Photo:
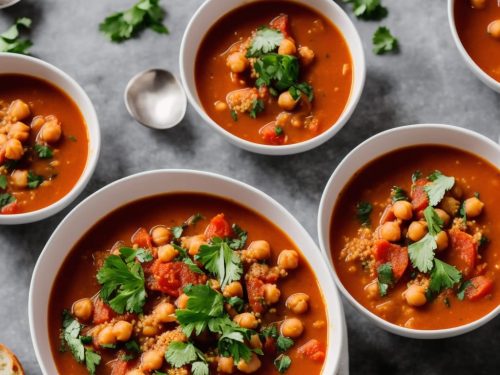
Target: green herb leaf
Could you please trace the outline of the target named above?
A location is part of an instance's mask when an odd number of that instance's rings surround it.
[[[370,224],[370,215],[373,209],[372,205],[370,203],[366,202],[358,202],[356,206],[356,214],[357,218],[361,224],[361,225],[365,226],[369,226]]]
[[[297,84],[289,88],[289,92],[292,97],[294,100],[298,100],[300,97],[302,92],[305,96],[306,96],[309,102],[313,102],[312,101],[314,97],[313,87],[309,84],[305,82],[304,82]]]
[[[429,233],[427,233],[422,239],[417,242],[410,244],[408,248],[409,257],[412,262],[413,266],[420,271],[425,273],[431,270],[433,266],[434,250],[438,247],[434,236]]]
[[[487,245],[490,241],[488,237],[486,235],[482,234],[479,241],[479,248],[481,248]]]
[[[442,290],[446,288],[452,288],[456,284],[460,282],[462,275],[455,267],[435,258],[434,261],[434,267],[431,273],[430,281],[429,286],[429,290],[433,293],[438,294]]]
[[[99,26],[100,31],[104,33],[112,42],[120,42],[129,39],[139,31],[149,27],[154,31],[161,34],[168,34],[168,30],[162,23],[165,13],[159,4],[159,0],[140,0],[132,7],[126,11],[115,13],[105,19]]]
[[[9,29],[0,35],[0,52],[6,52],[24,54],[28,54],[28,50],[32,45],[32,41],[25,39],[19,39],[19,30],[21,26],[28,29],[31,27],[31,19],[27,18],[20,18]]]
[[[273,88],[280,92],[287,90],[292,86],[298,83],[299,73],[299,62],[296,57],[288,55],[281,55],[274,53],[270,53],[257,58],[254,64],[254,68],[259,77],[256,81],[257,87],[265,86]]]
[[[245,303],[243,299],[239,297],[231,297],[226,300],[226,302],[229,304],[239,313],[239,312],[243,311],[244,305]]]
[[[44,180],[44,178],[43,177],[36,174],[33,171],[29,171],[28,174],[28,186],[30,189],[34,189],[38,187]]]
[[[237,122],[238,120],[238,115],[236,111],[235,110],[231,110],[230,113],[231,117],[233,120],[233,121]]]
[[[253,38],[249,48],[248,48],[246,56],[249,57],[255,57],[272,52],[278,48],[281,42],[284,38],[283,34],[279,31],[272,29],[268,27],[262,27],[258,29]]]
[[[75,136],[71,135],[67,137],[68,139],[69,140],[73,142],[77,142],[77,138]]]
[[[209,367],[207,363],[202,361],[196,361],[191,364],[191,374],[194,375],[209,375]]]
[[[276,325],[274,324],[272,324],[264,328],[260,331],[260,335],[263,339],[268,338],[272,338],[277,339],[278,335],[278,331]]]
[[[205,361],[204,353],[193,345],[192,343],[187,343],[175,341],[169,345],[167,350],[165,354],[165,358],[168,363],[174,367],[178,368],[200,359],[203,361]]]
[[[382,5],[380,0],[342,0],[346,3],[352,4],[352,10],[356,17],[366,20],[380,20],[384,18],[388,15],[388,10]]]
[[[240,227],[236,224],[233,224],[232,227],[233,232],[236,234],[236,238],[232,238],[227,241],[230,248],[234,250],[239,250],[244,248],[245,247],[248,236],[247,232]]]
[[[414,183],[418,180],[422,178],[422,173],[418,170],[416,170],[412,175],[412,182]]]
[[[391,195],[392,203],[394,203],[398,201],[409,201],[407,193],[400,187],[398,186],[393,186],[391,190]]]
[[[289,356],[281,354],[275,359],[274,364],[276,368],[279,372],[281,374],[285,373],[287,371],[291,364],[291,360]]]
[[[16,200],[12,195],[7,193],[2,193],[4,194],[0,194],[0,208],[1,208],[7,205],[16,201]]]
[[[276,343],[279,352],[285,352],[289,349],[294,345],[294,341],[291,339],[282,335],[278,336]]]
[[[0,189],[6,189],[8,185],[7,176],[3,175],[0,175]]]
[[[459,213],[463,221],[464,226],[465,225],[467,221],[467,216],[465,206],[465,201],[463,201],[460,206]]]
[[[249,115],[251,118],[255,119],[259,113],[263,112],[265,108],[264,103],[261,99],[257,99],[252,102],[252,106],[250,110]]]
[[[51,158],[53,157],[53,153],[52,149],[48,146],[39,144],[35,144],[34,149],[35,151],[38,155],[38,157],[44,159]]]
[[[175,226],[171,228],[170,229],[175,239],[179,239],[182,235],[185,228],[189,226],[195,225],[196,223],[204,218],[200,213],[196,213],[191,216],[180,225],[179,226]]]
[[[465,297],[465,292],[468,287],[472,285],[473,286],[472,282],[469,280],[467,280],[461,284],[456,294],[458,299],[462,301]]]
[[[398,40],[393,36],[388,28],[382,26],[377,29],[374,34],[372,39],[373,45],[373,52],[378,55],[396,51],[398,48]]]
[[[424,190],[425,190],[429,198],[429,204],[432,206],[437,206],[442,199],[447,191],[453,187],[455,183],[455,178],[446,176],[439,171],[434,171],[427,179],[432,182],[424,186]]]
[[[120,255],[123,260],[127,263],[133,262],[136,259],[141,263],[153,261],[153,257],[152,253],[148,250],[141,248],[136,249],[128,247],[121,247],[119,251],[120,251]]]
[[[430,235],[434,236],[441,232],[443,226],[443,222],[433,207],[429,206],[424,210],[424,216],[428,226],[428,230],[430,234]]]
[[[282,127],[280,126],[276,126],[275,129],[275,134],[276,136],[280,136],[284,134],[284,131]]]
[[[377,268],[378,280],[379,292],[381,296],[385,296],[387,293],[389,286],[393,284],[394,283],[394,279],[392,267],[391,263],[384,263]]]

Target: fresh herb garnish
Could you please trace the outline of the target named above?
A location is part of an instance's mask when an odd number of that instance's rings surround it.
[[[0,52],[6,52],[24,54],[29,54],[28,50],[32,45],[32,41],[25,39],[19,39],[19,30],[21,26],[28,29],[30,28],[32,23],[31,19],[24,17],[25,18],[20,18],[6,31],[0,35]]]
[[[182,236],[184,229],[195,224],[199,221],[204,218],[200,213],[196,213],[183,222],[181,225],[170,228],[173,235],[175,239],[179,239]]]
[[[314,98],[314,94],[313,87],[309,84],[305,82],[303,82],[292,86],[289,88],[289,92],[292,97],[294,100],[298,100],[300,98],[301,94],[301,93],[305,95],[310,103]]]
[[[246,57],[255,57],[272,52],[278,48],[281,42],[284,38],[283,34],[279,31],[265,26],[257,30],[247,51]]]
[[[352,4],[352,9],[355,16],[361,19],[368,20],[380,20],[384,18],[388,15],[388,9],[381,5],[381,0],[343,0],[345,4],[346,3]]]
[[[393,36],[388,28],[384,26],[380,26],[375,32],[372,39],[373,45],[373,52],[378,55],[383,54],[390,52],[395,52],[398,48],[398,40]]]
[[[453,266],[446,263],[434,257],[434,268],[432,269],[429,286],[429,291],[436,294],[440,293],[442,289],[448,288],[452,288],[456,284],[460,282],[462,276],[460,272]]]
[[[421,239],[417,242],[410,244],[408,248],[409,256],[412,262],[413,266],[422,272],[427,272],[431,270],[433,266],[434,252],[437,248],[437,245],[435,237],[442,229],[443,223],[435,209],[429,206],[424,210],[424,214],[428,227],[429,232]]]
[[[259,113],[263,112],[265,108],[264,103],[261,99],[257,99],[252,102],[252,106],[250,110],[249,115],[251,118],[255,119]]]
[[[4,194],[0,194],[0,208],[1,208],[7,205],[16,201],[16,200],[12,195],[7,193],[2,193]]]
[[[289,356],[282,354],[281,354],[274,360],[274,364],[276,368],[279,372],[281,374],[285,373],[287,371],[291,364],[291,360]]]
[[[7,176],[3,175],[0,175],[0,189],[6,189],[8,185]]]
[[[282,127],[280,126],[275,126],[275,135],[279,137],[280,136],[284,134],[284,131]]]
[[[120,42],[129,39],[139,31],[146,28],[150,28],[154,31],[161,34],[168,34],[168,30],[162,23],[165,13],[159,4],[159,0],[140,0],[132,7],[125,11],[115,13],[108,17],[99,25],[99,29],[113,42]]]
[[[431,235],[434,236],[441,232],[443,226],[443,222],[442,220],[437,213],[435,209],[431,207],[427,207],[424,211],[424,216],[428,226],[428,230]]]
[[[481,236],[479,240],[479,248],[486,246],[490,241],[488,237],[486,235],[482,234],[481,235]]]
[[[232,229],[236,236],[236,238],[232,238],[227,240],[229,247],[234,250],[239,250],[244,248],[248,237],[248,233],[236,224],[232,224]]]
[[[279,352],[285,352],[289,349],[294,345],[294,341],[290,338],[286,337],[282,335],[279,335],[277,338],[276,344]]]
[[[469,279],[461,284],[458,290],[456,295],[459,300],[464,300],[465,296],[465,292],[468,287],[474,285]]]
[[[186,343],[184,342],[175,341],[170,343],[165,354],[166,362],[176,368],[191,364],[192,368],[192,374],[201,375],[209,375],[209,370],[204,353],[190,342]]]
[[[442,199],[447,191],[451,189],[455,183],[455,178],[446,176],[441,173],[441,172],[437,170],[428,176],[428,180],[432,182],[424,186],[424,189],[427,194],[429,198],[429,204],[432,206],[436,206]]]
[[[408,201],[408,197],[406,192],[400,187],[398,186],[393,186],[391,190],[391,199],[393,203],[394,203],[398,201]]]
[[[172,242],[172,244],[171,244],[179,253],[175,260],[184,262],[188,266],[191,271],[200,274],[205,274],[205,272],[198,267],[198,266],[191,258],[188,254],[188,251],[180,246],[179,246]]]
[[[239,297],[234,296],[227,299],[226,302],[234,308],[238,313],[242,311],[243,311],[244,305],[245,303],[243,299]]]
[[[34,189],[38,187],[44,180],[45,179],[41,176],[34,173],[33,171],[29,171],[28,174],[28,186],[30,189]]]
[[[444,305],[449,308],[451,307],[451,304],[448,297],[445,297],[443,300]]]
[[[231,117],[233,120],[233,121],[237,122],[238,120],[238,115],[236,111],[237,110],[231,110],[230,113]]]
[[[53,153],[52,149],[48,146],[39,144],[35,144],[34,149],[38,156],[40,158],[44,159],[51,158],[53,157]]]
[[[421,171],[417,170],[412,174],[412,182],[414,183],[418,180],[422,178],[422,174]]]
[[[358,202],[356,206],[356,214],[357,218],[361,224],[361,225],[365,226],[369,226],[370,224],[370,215],[373,209],[372,205],[370,203],[366,202]]]
[[[288,55],[281,55],[274,53],[270,53],[257,58],[255,62],[254,67],[259,77],[256,81],[256,85],[259,87],[264,86],[273,87],[280,92],[287,90],[292,86],[298,83],[299,73],[299,62],[296,57]]]
[[[392,267],[391,263],[385,263],[380,265],[377,269],[378,279],[379,292],[381,296],[383,296],[387,295],[388,288],[394,283],[394,279]]]
[[[153,257],[152,253],[148,250],[141,248],[133,249],[135,248],[125,247],[121,247],[119,251],[120,253],[121,258],[127,263],[133,262],[136,259],[141,263],[153,261]]]
[[[77,138],[75,136],[71,135],[67,137],[68,139],[69,140],[73,142],[76,142],[77,140]]]
[[[465,201],[463,201],[460,206],[459,213],[459,214],[462,219],[464,226],[467,222],[467,216],[465,206]]]

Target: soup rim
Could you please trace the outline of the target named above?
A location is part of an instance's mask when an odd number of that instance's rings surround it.
[[[269,155],[286,155],[304,152],[319,146],[327,141],[343,128],[353,113],[360,99],[364,87],[366,75],[366,67],[364,51],[360,36],[351,20],[341,7],[333,1],[327,0],[307,0],[303,1],[291,0],[301,5],[308,7],[321,14],[335,25],[344,38],[352,60],[353,68],[353,80],[349,97],[341,116],[324,132],[308,140],[288,145],[276,146],[255,143],[238,137],[217,124],[207,113],[201,102],[196,88],[195,69],[196,56],[200,46],[208,30],[225,15],[237,8],[249,3],[249,0],[231,0],[232,4],[224,7],[224,12],[215,14],[212,9],[217,0],[206,0],[194,14],[187,26],[181,43],[179,60],[181,80],[189,101],[199,115],[217,132],[233,144],[248,151]],[[314,4],[329,8],[344,24],[344,29],[328,15],[321,12]],[[346,34],[347,29],[350,34],[349,38]],[[190,48],[196,44],[196,50]],[[205,31],[200,34],[201,27]],[[263,0],[250,0],[254,2]]]
[[[451,328],[431,330],[412,329],[400,326],[385,320],[369,310],[354,298],[343,284],[336,271],[332,258],[330,244],[330,228],[334,210],[340,193],[351,180],[354,174],[372,161],[388,153],[413,146],[424,145],[434,145],[450,147],[468,152],[487,161],[495,167],[500,168],[500,146],[488,138],[474,131],[451,125],[437,124],[417,124],[398,127],[381,132],[367,139],[349,152],[337,167],[330,178],[323,192],[319,207],[317,222],[320,249],[327,258],[336,284],[345,298],[363,315],[367,317],[382,329],[401,336],[420,339],[435,339],[453,337],[469,332],[485,324],[500,314],[500,305],[487,314],[476,320],[466,324]],[[418,135],[423,139],[429,139],[438,133],[458,137],[462,137],[469,142],[475,141],[477,148],[488,146],[498,158],[496,162],[475,152],[468,151],[453,144],[451,139],[446,138],[442,141],[420,141]],[[411,133],[409,140],[405,143],[403,133]],[[363,153],[370,154],[370,157],[363,157]],[[353,163],[361,164],[353,167]],[[387,145],[390,140],[390,146]],[[385,149],[381,148],[385,145]]]
[[[328,333],[327,355],[321,373],[328,374],[338,371],[342,351],[346,343],[343,308],[329,268],[326,263],[324,257],[311,237],[298,221],[281,205],[268,195],[251,186],[231,178],[208,172],[182,169],[148,171],[129,176],[111,183],[88,197],[75,207],[63,220],[52,234],[41,253],[34,270],[30,285],[28,310],[31,337],[38,362],[44,373],[52,373],[56,368],[49,343],[48,324],[48,300],[58,272],[74,246],[96,221],[101,219],[111,212],[133,201],[153,195],[181,192],[201,193],[217,196],[247,207],[274,223],[294,242],[308,262],[316,277],[320,292],[324,300],[328,322]],[[212,183],[215,187],[209,192],[202,188],[193,187],[196,180]],[[144,184],[144,178],[153,181],[161,181],[163,185],[158,187],[153,184]],[[258,208],[251,208],[250,199],[254,206],[266,207],[267,213],[261,213]],[[165,187],[168,181],[174,181],[170,189]],[[99,219],[90,218],[88,213],[94,213]],[[217,188],[221,188],[221,192],[211,192]],[[176,184],[189,187],[175,188]],[[241,204],[239,198],[246,197]],[[44,305],[45,309],[35,308]],[[185,179],[182,183],[178,179]]]

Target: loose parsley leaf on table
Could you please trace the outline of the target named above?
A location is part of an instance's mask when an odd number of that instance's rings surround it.
[[[29,171],[28,174],[28,186],[30,189],[34,189],[38,187],[44,180],[45,179],[41,176],[34,173],[33,171]]]
[[[393,284],[394,283],[394,279],[392,267],[391,263],[384,263],[379,266],[377,270],[378,280],[379,292],[381,296],[385,296],[387,293],[389,286]]]
[[[113,42],[120,42],[129,39],[139,31],[146,28],[150,28],[154,31],[161,34],[168,34],[168,30],[162,22],[165,15],[165,12],[159,4],[159,0],[140,0],[131,8],[122,12],[115,13],[108,17],[99,25],[99,29]]]
[[[435,258],[434,261],[434,267],[431,273],[430,281],[429,286],[429,290],[433,293],[438,294],[442,290],[446,288],[452,288],[456,284],[460,282],[462,275],[455,267]]]
[[[0,35],[0,52],[7,52],[23,54],[28,54],[28,50],[32,45],[32,41],[25,39],[19,39],[19,30],[21,26],[28,29],[30,28],[32,23],[31,19],[27,18],[19,18],[14,25],[13,25],[6,31]]]
[[[38,156],[40,158],[44,159],[51,158],[53,157],[53,153],[52,149],[48,146],[39,144],[35,144],[34,149]]]
[[[270,27],[263,26],[257,30],[247,51],[246,57],[257,57],[267,53],[273,52],[274,50],[278,48],[281,42],[284,38],[283,34],[280,31],[269,28]]]
[[[388,15],[388,10],[382,5],[380,0],[343,0],[345,4],[346,3],[352,4],[352,8],[353,12],[358,18],[366,20],[380,20],[384,18]]]
[[[370,224],[370,215],[373,209],[372,205],[370,203],[366,202],[358,202],[356,206],[356,214],[357,218],[363,226],[369,226]]]
[[[428,176],[428,180],[432,182],[424,186],[424,189],[427,194],[429,198],[429,204],[432,206],[436,206],[443,198],[445,193],[453,187],[455,183],[455,178],[446,176],[441,173],[441,172],[437,170]]]
[[[398,40],[392,35],[390,31],[387,27],[381,26],[375,32],[372,39],[373,45],[373,52],[378,55],[396,51],[398,47]]]

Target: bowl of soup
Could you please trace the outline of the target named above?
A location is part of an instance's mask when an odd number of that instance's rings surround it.
[[[37,221],[53,215],[63,209],[77,197],[87,184],[95,168],[99,154],[100,142],[100,132],[97,117],[92,103],[81,87],[69,76],[57,68],[38,59],[21,55],[0,53],[0,224],[17,224]]]
[[[228,373],[289,374],[332,374],[337,372],[341,349],[345,342],[342,333],[343,309],[328,267],[315,243],[299,223],[278,203],[258,190],[235,180],[209,173],[185,170],[158,170],[134,175],[108,185],[79,204],[61,223],[47,243],[36,265],[30,288],[29,306],[30,328],[37,358],[44,373],[85,374],[141,374],[198,371],[202,374]]]
[[[337,285],[345,296],[360,312],[382,328],[399,335],[416,338],[441,338],[454,336],[472,331],[497,316],[500,311],[500,252],[499,239],[500,232],[497,193],[500,183],[500,146],[489,139],[472,131],[448,125],[413,125],[388,130],[368,139],[352,151],[335,170],[324,191],[319,210],[318,226],[321,249],[330,260]]]
[[[493,90],[500,92],[500,3],[496,0],[448,0],[448,11],[449,21],[453,38],[458,49],[465,61],[467,65],[480,80]]]
[[[181,78],[190,102],[205,121],[218,133],[232,143],[244,149],[262,154],[281,155],[302,152],[318,146],[334,136],[344,125],[352,114],[359,100],[365,82],[365,60],[361,41],[355,28],[347,15],[335,2],[327,0],[290,1],[272,0],[233,0],[224,2],[208,0],[197,10],[186,29],[181,46],[180,59]]]

